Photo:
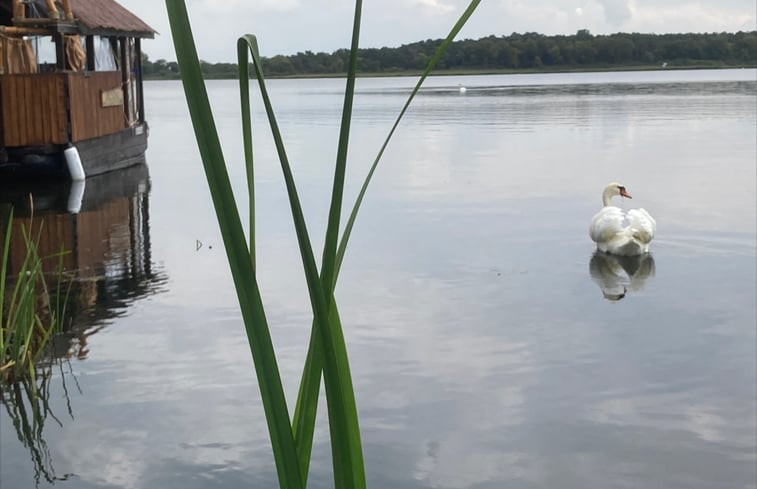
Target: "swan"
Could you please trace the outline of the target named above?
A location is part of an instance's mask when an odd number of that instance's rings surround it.
[[[614,182],[606,186],[602,194],[603,208],[592,217],[589,233],[592,240],[597,243],[597,247],[600,251],[616,255],[631,256],[647,253],[656,229],[656,222],[645,209],[635,209],[625,212],[619,208],[611,205],[611,197],[618,196],[631,198],[624,185]]]

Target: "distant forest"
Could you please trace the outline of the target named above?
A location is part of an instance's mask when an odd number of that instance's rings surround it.
[[[453,42],[437,66],[437,71],[468,72],[546,71],[664,66],[673,67],[690,67],[757,66],[757,32],[662,34],[620,33],[608,35],[593,35],[587,30],[580,30],[574,35],[561,35],[549,36],[536,33],[514,34],[507,36],[489,36],[475,40],[467,39]],[[374,74],[402,74],[422,71],[442,40],[438,39],[417,42],[394,48],[385,47],[359,49],[359,72]],[[263,70],[267,76],[297,76],[340,75],[346,71],[349,53],[348,49],[341,49],[332,53],[304,51],[291,56],[279,55],[262,58]],[[143,71],[146,78],[178,78],[178,63],[159,59],[153,62],[143,53]],[[202,61],[202,70],[207,78],[236,78],[238,66],[234,63],[210,63]]]

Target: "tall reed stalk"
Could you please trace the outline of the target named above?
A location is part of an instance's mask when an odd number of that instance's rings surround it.
[[[425,79],[481,1],[472,0],[428,64],[380,148],[359,192],[340,240],[339,233],[356,73],[362,0],[356,1],[352,38],[330,208],[320,272],[317,266],[293,175],[267,90],[256,38],[251,35],[242,35],[237,44],[244,152],[247,178],[250,225],[249,237],[244,235],[203,79],[185,4],[182,0],[166,0],[167,8],[182,81],[199,149],[236,289],[254,363],[281,488],[305,488],[308,476],[321,377],[323,373],[329,420],[335,488],[343,489],[364,488],[366,483],[357,409],[342,327],[333,293],[349,239],[365,193],[381,158],[396,128]],[[256,276],[255,239],[254,175],[249,88],[249,57],[274,140],[287,192],[313,313],[310,341],[293,418],[290,418]]]

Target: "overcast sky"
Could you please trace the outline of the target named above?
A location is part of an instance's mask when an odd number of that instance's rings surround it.
[[[457,39],[528,32],[551,34],[571,34],[580,29],[588,29],[595,34],[622,32],[666,33],[757,30],[757,6],[754,0],[484,0]],[[257,35],[262,55],[291,54],[305,50],[330,52],[349,46],[354,0],[186,0],[200,57],[209,62],[235,62],[235,42],[240,35],[250,33]],[[360,47],[396,46],[420,40],[444,38],[467,4],[469,0],[365,0],[363,4],[363,17]],[[153,61],[159,59],[176,60],[164,2],[153,0],[117,0],[159,32],[154,40],[144,40],[143,49]]]

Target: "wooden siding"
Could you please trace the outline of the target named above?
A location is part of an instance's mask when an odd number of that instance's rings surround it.
[[[126,128],[123,106],[102,107],[101,98],[101,92],[121,87],[121,72],[89,72],[87,73],[68,73],[71,126],[71,136],[73,142],[89,139],[117,132]]]
[[[46,73],[42,74],[8,74],[0,75],[0,106],[2,110],[0,122],[2,126],[2,145],[10,147],[19,146],[33,146],[49,144],[63,144],[67,142],[67,121],[65,103],[65,74],[57,73]]]

